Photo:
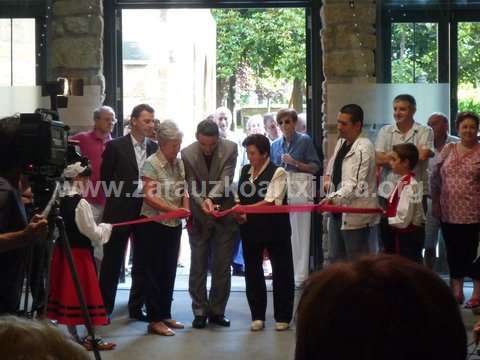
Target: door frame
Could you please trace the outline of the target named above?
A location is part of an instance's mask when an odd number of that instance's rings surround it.
[[[106,98],[105,103],[111,105],[117,112],[118,117],[117,136],[123,135],[123,92],[122,85],[123,81],[122,66],[122,9],[129,9],[221,8],[305,8],[306,24],[306,83],[307,131],[311,136],[323,165],[323,152],[322,145],[323,141],[322,84],[324,80],[323,69],[322,51],[320,37],[321,24],[320,11],[322,0],[169,0],[165,1],[149,0],[116,0],[112,1],[104,0],[105,23],[104,40],[104,70],[106,81]],[[310,249],[310,260],[311,270],[318,270],[323,265],[322,234],[322,217],[314,214],[312,218]],[[323,169],[319,174],[323,176]]]
[[[377,60],[377,82],[384,83],[391,83],[391,23],[398,23],[423,22],[433,22],[438,23],[438,83],[449,83],[450,87],[450,112],[449,116],[451,132],[455,133],[455,119],[458,109],[458,54],[457,50],[458,22],[480,22],[480,5],[449,4],[425,5],[414,4],[406,5],[398,5],[398,3],[386,3],[381,10],[381,28],[382,36],[381,41],[382,53],[382,57]]]
[[[225,0],[169,0],[165,1],[147,0],[140,1],[132,0],[120,0],[112,1],[104,0],[105,23],[104,40],[104,71],[106,83],[106,96],[105,103],[110,105],[116,110],[118,117],[117,136],[121,135],[123,118],[123,92],[122,85],[123,81],[122,66],[122,9],[153,9],[198,8],[280,8],[291,7],[304,8],[306,15],[306,83],[307,128],[314,141],[320,154],[322,154],[321,148],[322,138],[322,117],[321,108],[323,73],[322,68],[322,54],[320,38],[321,23],[320,16],[321,1],[315,0]]]

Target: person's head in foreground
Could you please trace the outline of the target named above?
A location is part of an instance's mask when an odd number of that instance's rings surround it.
[[[86,360],[90,359],[89,355],[81,346],[66,338],[65,335],[52,325],[44,322],[11,316],[0,317],[0,359],[9,360],[19,359],[40,360]]]
[[[353,263],[337,263],[313,275],[308,279],[297,310],[297,332],[295,360],[435,360],[439,359],[462,360],[466,359],[467,345],[466,333],[457,304],[447,284],[431,271],[406,259],[390,255],[367,256]]]

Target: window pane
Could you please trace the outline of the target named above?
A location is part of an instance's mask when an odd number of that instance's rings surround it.
[[[392,83],[438,83],[438,23],[392,23],[392,56],[391,60],[392,78]]]
[[[35,19],[13,19],[13,57],[15,60],[13,64],[13,86],[36,86],[36,72],[35,49]]]
[[[480,114],[480,38],[480,22],[464,22],[458,24],[458,107],[459,111],[473,111]]]
[[[11,19],[0,19],[0,86],[11,86]]]

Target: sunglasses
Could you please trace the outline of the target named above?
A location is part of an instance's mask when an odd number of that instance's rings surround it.
[[[291,122],[291,120],[289,119],[285,119],[287,120],[280,120],[277,122],[280,127],[282,124],[290,124]]]

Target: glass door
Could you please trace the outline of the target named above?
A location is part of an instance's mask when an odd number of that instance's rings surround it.
[[[458,111],[473,111],[480,115],[480,26],[480,22],[459,22],[457,25],[457,39],[458,73],[457,89]]]

